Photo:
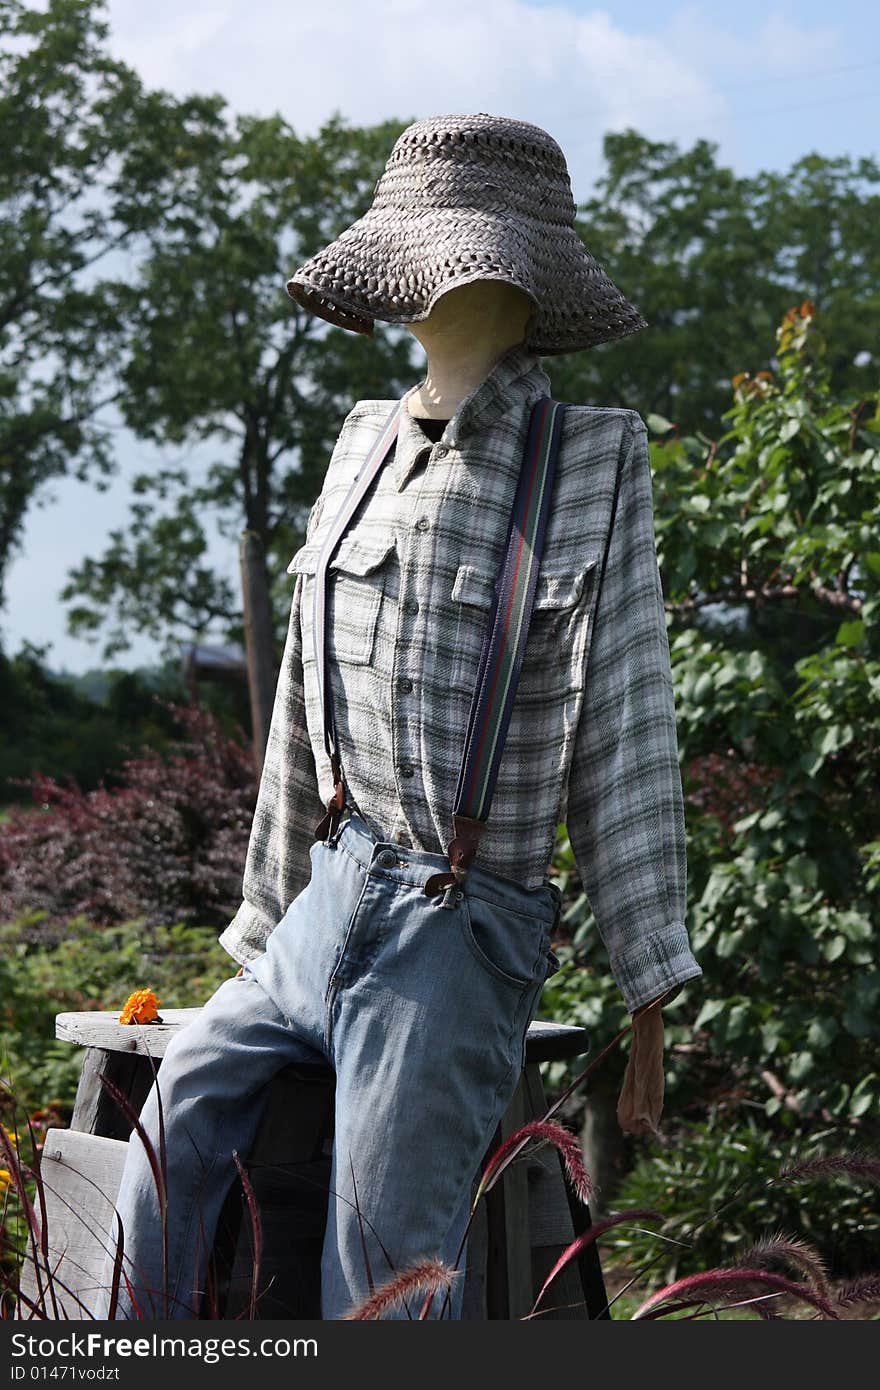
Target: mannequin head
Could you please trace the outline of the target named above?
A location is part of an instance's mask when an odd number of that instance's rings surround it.
[[[504,280],[478,280],[446,290],[435,302],[427,318],[405,325],[429,353],[439,349],[471,352],[477,344],[497,349],[500,355],[523,340],[528,320],[535,305],[526,292]]]
[[[463,398],[479,384],[508,350],[524,341],[529,320],[535,308],[533,301],[525,291],[504,280],[476,280],[447,290],[436,300],[427,318],[404,325],[426,350],[428,361],[426,380],[409,399],[411,414],[439,417],[450,416]]]

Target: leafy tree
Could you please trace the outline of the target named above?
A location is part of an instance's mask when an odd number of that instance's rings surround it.
[[[645,316],[650,328],[621,341],[562,359],[552,378],[560,399],[626,406],[664,415],[685,431],[714,430],[726,403],[731,364],[749,361],[754,369],[772,368],[772,331],[788,305],[809,297],[820,310],[829,347],[827,358],[833,390],[864,392],[876,378],[876,344],[880,335],[880,245],[874,231],[880,211],[880,165],[875,159],[805,155],[787,171],[740,176],[717,162],[717,145],[702,138],[684,151],[674,142],[656,142],[632,129],[606,135],[603,145],[605,165],[594,194],[579,206],[582,238]],[[756,345],[765,344],[766,358],[756,361]]]
[[[176,725],[154,698],[157,688],[169,696],[182,697],[185,693],[180,670],[168,669],[151,674],[122,671],[103,673],[104,694],[100,699],[89,696],[75,679],[54,674],[45,667],[43,650],[27,644],[11,659],[0,651],[0,805],[29,799],[28,779],[38,772],[55,779],[71,780],[85,790],[96,787],[103,777],[111,779],[134,742],[157,751],[168,746]]]
[[[841,397],[832,390],[824,342],[814,327],[815,305],[808,301],[787,313],[777,335],[778,374],[737,374],[730,428],[698,479],[703,508],[665,521],[670,599],[707,613],[714,600],[735,605],[744,622],[741,634],[719,635],[696,624],[674,638],[674,658],[679,669],[684,753],[722,745],[775,773],[759,807],[735,823],[733,839],[697,865],[694,928],[717,997],[705,999],[697,1019],[715,1051],[730,1055],[753,1090],[771,1088],[766,1112],[852,1122],[877,1112],[880,974],[876,944],[880,833],[876,794],[880,769],[880,637],[880,551],[876,527],[880,488],[880,392]],[[670,450],[670,466],[696,463],[694,444],[682,440]],[[700,590],[685,579],[694,552]]]
[[[72,632],[93,633],[112,620],[105,655],[124,649],[133,626],[159,640],[221,628],[225,637],[241,638],[240,607],[232,585],[210,566],[207,555],[209,526],[232,544],[244,527],[257,533],[278,581],[279,638],[285,566],[319,488],[341,420],[357,397],[399,394],[412,380],[409,339],[401,332],[377,332],[373,341],[332,328],[292,302],[284,284],[297,263],[367,210],[399,123],[355,130],[334,115],[314,138],[301,138],[279,117],[229,119],[219,98],[195,116],[162,94],[147,103],[161,168],[173,166],[174,203],[148,232],[149,251],[119,301],[132,329],[128,358],[122,370],[124,420],[139,436],[165,446],[208,445],[216,457],[202,477],[185,462],[138,475],[131,529],[115,531],[106,554],[80,564],[62,596],[76,601],[70,615]]]
[[[6,569],[20,539],[28,509],[48,481],[69,473],[101,483],[114,469],[112,449],[98,413],[117,396],[112,367],[118,346],[118,325],[113,304],[99,273],[102,262],[125,246],[141,216],[119,171],[116,151],[125,146],[138,105],[139,85],[133,73],[105,53],[106,25],[97,18],[95,0],[50,0],[45,9],[31,9],[19,0],[0,0],[0,335],[0,606]]]

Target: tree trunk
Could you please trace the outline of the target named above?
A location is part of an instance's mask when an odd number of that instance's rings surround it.
[[[245,637],[253,737],[253,751],[257,777],[261,776],[273,706],[277,675],[273,638],[273,627],[264,549],[260,537],[254,530],[244,530],[240,540],[240,559]]]

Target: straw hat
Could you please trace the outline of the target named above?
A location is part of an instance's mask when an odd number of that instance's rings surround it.
[[[286,286],[292,298],[311,312],[339,326],[371,337],[375,320],[406,324],[426,318],[440,295],[451,288],[477,280],[503,280],[522,288],[536,305],[526,331],[525,346],[539,356],[571,352],[627,336],[647,326],[646,320],[617,288],[583,244],[574,228],[575,208],[565,157],[557,142],[539,126],[510,118],[479,113],[436,116],[412,124],[399,136],[375,188],[371,209],[294,272]]]

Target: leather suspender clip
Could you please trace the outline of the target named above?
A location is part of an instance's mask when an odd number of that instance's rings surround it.
[[[341,773],[341,765],[338,752],[333,752],[331,756],[331,769],[335,785],[335,791],[327,803],[327,813],[315,828],[314,835],[316,840],[328,841],[335,832],[346,804],[345,788]]]
[[[480,839],[486,828],[486,822],[455,813],[453,819],[454,836],[446,848],[452,871],[439,872],[430,876],[425,882],[424,891],[427,896],[432,896],[446,889],[443,903],[444,907],[452,906],[455,899],[455,890],[460,887],[476,854]]]

